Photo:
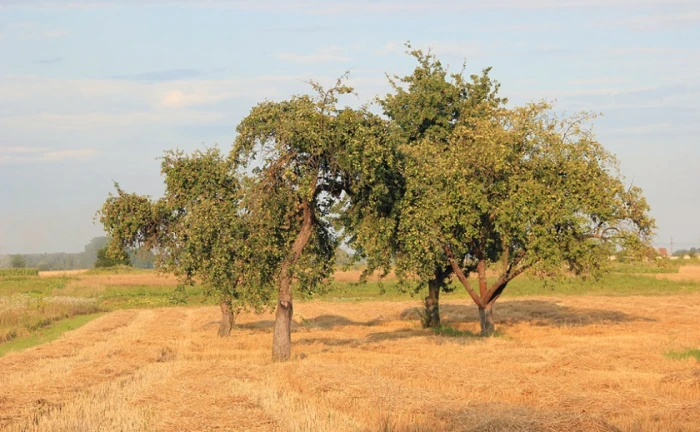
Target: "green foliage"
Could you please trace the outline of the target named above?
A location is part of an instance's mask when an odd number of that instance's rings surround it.
[[[15,268],[17,269],[26,267],[26,260],[22,255],[18,254],[10,256],[10,266],[11,268]]]
[[[11,268],[7,269],[0,269],[0,277],[8,277],[29,276],[38,276],[39,270],[31,268]]]
[[[299,281],[298,286],[300,292],[311,295],[323,286],[332,269],[339,240],[333,225],[339,216],[344,218],[344,227],[361,220],[357,213],[365,210],[374,211],[375,206],[360,205],[390,192],[378,178],[384,175],[380,167],[384,162],[387,146],[385,142],[390,136],[387,122],[363,108],[358,110],[337,108],[338,97],[353,90],[342,84],[342,78],[336,86],[326,91],[316,84],[311,83],[318,94],[314,96],[302,95],[280,102],[265,102],[257,105],[239,126],[232,157],[236,164],[252,173],[247,180],[245,207],[251,214],[254,221],[253,235],[259,238],[261,259],[279,269],[281,286],[288,286],[288,279],[292,276]]]
[[[465,79],[461,74],[450,74],[433,55],[414,50],[409,53],[419,62],[412,75],[391,80],[395,91],[379,101],[386,115],[397,126],[391,130],[397,137],[396,164],[391,167],[402,179],[392,183],[401,186],[391,202],[392,209],[383,213],[381,219],[391,237],[382,242],[382,247],[364,248],[368,238],[354,237],[362,253],[382,255],[392,252],[402,284],[422,288],[431,280],[439,280],[444,288],[451,272],[455,272],[476,303],[482,306],[494,302],[512,279],[525,271],[544,277],[557,278],[569,273],[584,276],[601,276],[607,268],[609,255],[619,248],[640,256],[647,250],[654,223],[648,215],[649,208],[638,187],[626,187],[617,169],[617,161],[597,141],[586,123],[594,117],[586,113],[569,117],[558,116],[549,104],[539,103],[513,108],[506,108],[507,100],[498,96],[499,85],[489,77],[489,69]],[[500,277],[488,285],[484,268],[499,262]],[[479,292],[472,288],[467,277],[470,272],[479,272]],[[379,261],[369,256],[370,266]]]
[[[234,307],[240,309],[252,308],[259,310],[271,303],[273,288],[269,266],[264,260],[259,260],[256,255],[267,239],[251,236],[251,219],[242,204],[242,196],[235,165],[225,158],[218,149],[210,149],[187,155],[178,151],[166,152],[161,165],[166,188],[163,198],[154,201],[148,197],[126,193],[117,186],[117,195],[108,198],[98,216],[112,238],[109,250],[111,257],[127,256],[128,252],[139,250],[152,251],[158,270],[175,274],[185,285],[200,283],[206,294],[234,303]],[[172,301],[182,301],[177,294]]]
[[[130,264],[130,260],[127,254],[122,254],[116,257],[113,257],[108,254],[108,246],[105,246],[98,250],[96,260],[94,266],[96,268],[102,268],[120,266],[120,265],[129,266]]]

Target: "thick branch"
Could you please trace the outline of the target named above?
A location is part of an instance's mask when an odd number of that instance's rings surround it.
[[[485,294],[482,294],[482,298],[485,304],[488,304],[498,297],[508,283],[527,269],[530,265],[523,266],[516,269],[517,265],[522,261],[526,254],[526,250],[521,249],[511,262],[509,262],[505,271],[500,275],[498,279]]]
[[[289,273],[289,269],[296,264],[304,248],[310,239],[313,229],[313,212],[310,202],[304,201],[301,205],[303,209],[303,222],[300,230],[292,246],[291,253],[282,263],[281,268],[279,292],[279,300],[284,304],[291,302],[291,276]]]
[[[479,292],[482,300],[486,298],[487,293],[488,289],[486,275],[486,261],[482,258],[480,258],[477,265],[477,269],[479,284]]]
[[[474,302],[479,306],[483,306],[482,302],[478,295],[474,291],[471,287],[467,277],[462,270],[456,260],[453,254],[448,246],[444,246],[444,250],[447,256],[449,262],[454,272],[471,297]]]

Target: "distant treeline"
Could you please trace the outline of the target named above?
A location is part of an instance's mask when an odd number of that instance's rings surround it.
[[[77,253],[51,253],[11,255],[13,256],[0,255],[0,268],[18,267],[12,261],[21,262],[21,267],[31,268],[35,268],[39,270],[63,270],[84,269],[93,268],[97,259],[98,251],[106,246],[108,242],[108,237],[95,237],[86,245],[83,252]],[[132,253],[130,256],[132,266],[138,268],[153,268],[153,259],[150,253]]]

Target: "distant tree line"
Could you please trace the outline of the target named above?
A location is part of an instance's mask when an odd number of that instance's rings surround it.
[[[128,265],[138,268],[154,268],[153,254],[148,251],[130,251],[125,258],[116,260],[106,256],[106,250],[109,244],[109,237],[94,237],[85,247],[82,253],[52,253],[30,254],[15,254],[0,258],[0,268],[34,268],[41,271],[56,270],[88,269],[97,266]]]
[[[675,256],[682,257],[686,255],[692,256],[691,257],[700,255],[700,248],[690,247],[692,248],[686,249],[682,249],[674,251],[673,255]]]

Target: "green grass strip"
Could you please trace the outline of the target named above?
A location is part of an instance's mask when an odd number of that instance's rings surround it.
[[[104,315],[104,313],[93,313],[95,314],[80,315],[56,322],[50,326],[37,330],[31,335],[26,337],[15,339],[0,345],[0,358],[10,352],[14,352],[21,351],[39,345],[50,342],[56,339],[66,332],[79,328],[92,320]]]
[[[673,359],[681,359],[694,358],[700,362],[700,349],[689,349],[684,351],[673,351],[666,353],[666,356]]]

